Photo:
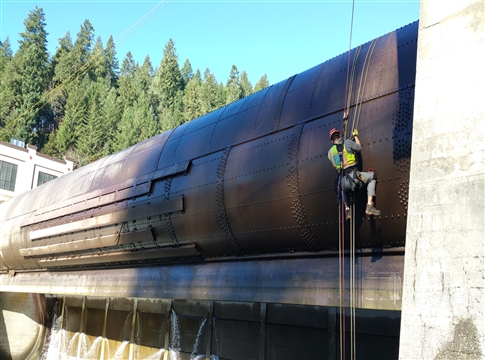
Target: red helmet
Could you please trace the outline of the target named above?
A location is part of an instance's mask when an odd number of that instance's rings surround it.
[[[331,142],[332,140],[332,136],[336,133],[338,133],[340,136],[340,131],[335,128],[331,129],[329,133],[329,138]]]

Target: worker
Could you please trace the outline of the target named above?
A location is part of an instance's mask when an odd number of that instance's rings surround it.
[[[354,129],[352,133],[352,138],[343,141],[339,130],[333,128],[329,133],[329,138],[333,145],[328,152],[328,158],[339,174],[338,189],[340,195],[342,183],[341,177],[342,173],[341,165],[343,161],[343,169],[344,177],[343,181],[344,187],[344,200],[346,215],[346,220],[350,219],[350,210],[348,200],[348,192],[361,187],[365,184],[367,185],[367,203],[365,211],[366,215],[380,215],[380,211],[374,207],[373,198],[376,194],[375,192],[376,184],[375,174],[373,171],[365,172],[359,172],[357,169],[357,155],[361,150],[361,144],[358,135],[358,130]]]

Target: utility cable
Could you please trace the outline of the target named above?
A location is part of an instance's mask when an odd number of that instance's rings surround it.
[[[40,110],[47,105],[52,96],[66,84],[71,79],[72,79],[71,83],[87,73],[97,62],[105,51],[100,51],[99,53],[94,55],[89,60],[73,73],[66,78],[58,85],[41,98],[40,100],[30,107],[23,113],[9,123],[2,129],[0,129],[0,134],[4,133],[10,126],[16,123],[35,108],[40,103],[44,102],[44,104],[36,109],[36,112]],[[163,0],[159,3],[120,35],[115,39],[115,45],[121,44],[148,22],[169,4],[173,0],[168,0],[168,2],[140,25],[132,32],[127,35],[124,39],[117,43],[116,41],[129,31],[157,8],[165,2],[165,0]]]

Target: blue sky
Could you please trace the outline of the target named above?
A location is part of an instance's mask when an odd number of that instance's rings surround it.
[[[0,38],[3,42],[8,35],[14,53],[18,47],[18,34],[24,30],[24,21],[35,6],[42,8],[45,14],[48,37],[48,50],[52,56],[58,45],[58,40],[69,30],[74,41],[82,23],[88,18],[95,30],[95,37],[100,36],[104,45],[111,34],[115,40],[118,60],[121,64],[127,52],[131,51],[135,59],[142,63],[146,55],[150,56],[154,67],[158,67],[162,57],[165,44],[173,38],[181,66],[187,57],[195,70],[199,68],[202,74],[208,66],[219,81],[226,82],[232,65],[235,64],[240,72],[246,71],[253,86],[265,72],[272,85],[347,51],[349,46],[352,9],[352,0],[274,1],[240,0],[228,1],[207,0],[121,1],[0,0]],[[419,19],[419,0],[384,0],[376,1],[355,0],[352,45],[355,47]]]

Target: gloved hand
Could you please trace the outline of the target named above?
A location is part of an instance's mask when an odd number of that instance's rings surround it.
[[[358,136],[358,130],[356,129],[355,128],[352,132],[352,137],[354,137]]]
[[[343,116],[343,120],[346,121],[347,120],[349,115],[348,112],[344,111]]]

